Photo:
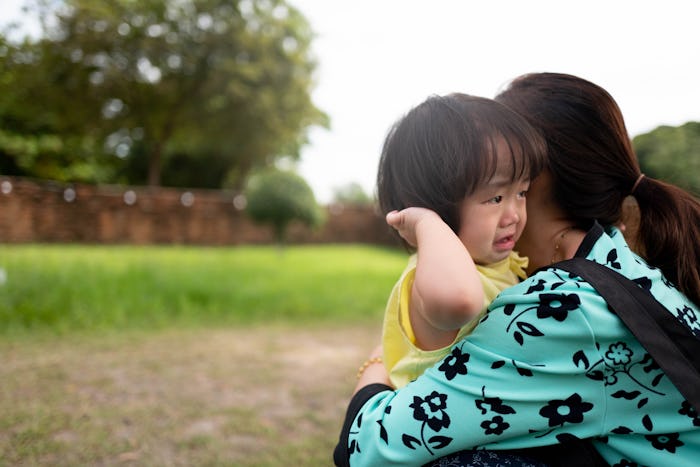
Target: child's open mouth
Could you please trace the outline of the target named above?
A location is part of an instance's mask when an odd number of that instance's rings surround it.
[[[509,250],[514,248],[515,244],[514,235],[509,235],[511,236],[504,237],[500,239],[495,242],[495,247],[500,250]]]

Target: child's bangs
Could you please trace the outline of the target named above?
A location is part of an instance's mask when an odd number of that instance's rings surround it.
[[[486,182],[498,174],[511,182],[527,179],[533,179],[541,172],[545,164],[546,148],[541,136],[526,124],[525,126],[517,125],[508,125],[501,128],[492,128],[484,142],[484,156],[485,166],[480,177],[482,182]],[[498,148],[507,148],[504,152]]]

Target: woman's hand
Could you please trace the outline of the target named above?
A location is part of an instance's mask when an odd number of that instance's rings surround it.
[[[387,224],[394,228],[407,243],[414,247],[418,246],[416,230],[419,223],[426,221],[443,223],[442,219],[433,211],[426,208],[414,207],[410,207],[399,211],[392,211],[386,214],[386,220]]]

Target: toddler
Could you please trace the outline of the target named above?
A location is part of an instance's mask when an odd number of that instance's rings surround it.
[[[388,224],[396,230],[412,254],[405,269],[393,289],[387,304],[383,326],[383,359],[394,387],[402,387],[448,354],[451,346],[474,328],[490,303],[500,291],[524,279],[527,260],[513,250],[526,222],[525,200],[530,181],[543,168],[546,150],[539,135],[516,113],[491,99],[455,93],[444,96],[433,96],[411,110],[392,127],[385,141],[379,164],[377,186],[379,204]]]

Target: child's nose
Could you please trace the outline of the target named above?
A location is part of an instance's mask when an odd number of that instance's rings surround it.
[[[502,219],[505,225],[515,224],[519,222],[521,217],[520,210],[516,203],[507,203],[506,210]]]

